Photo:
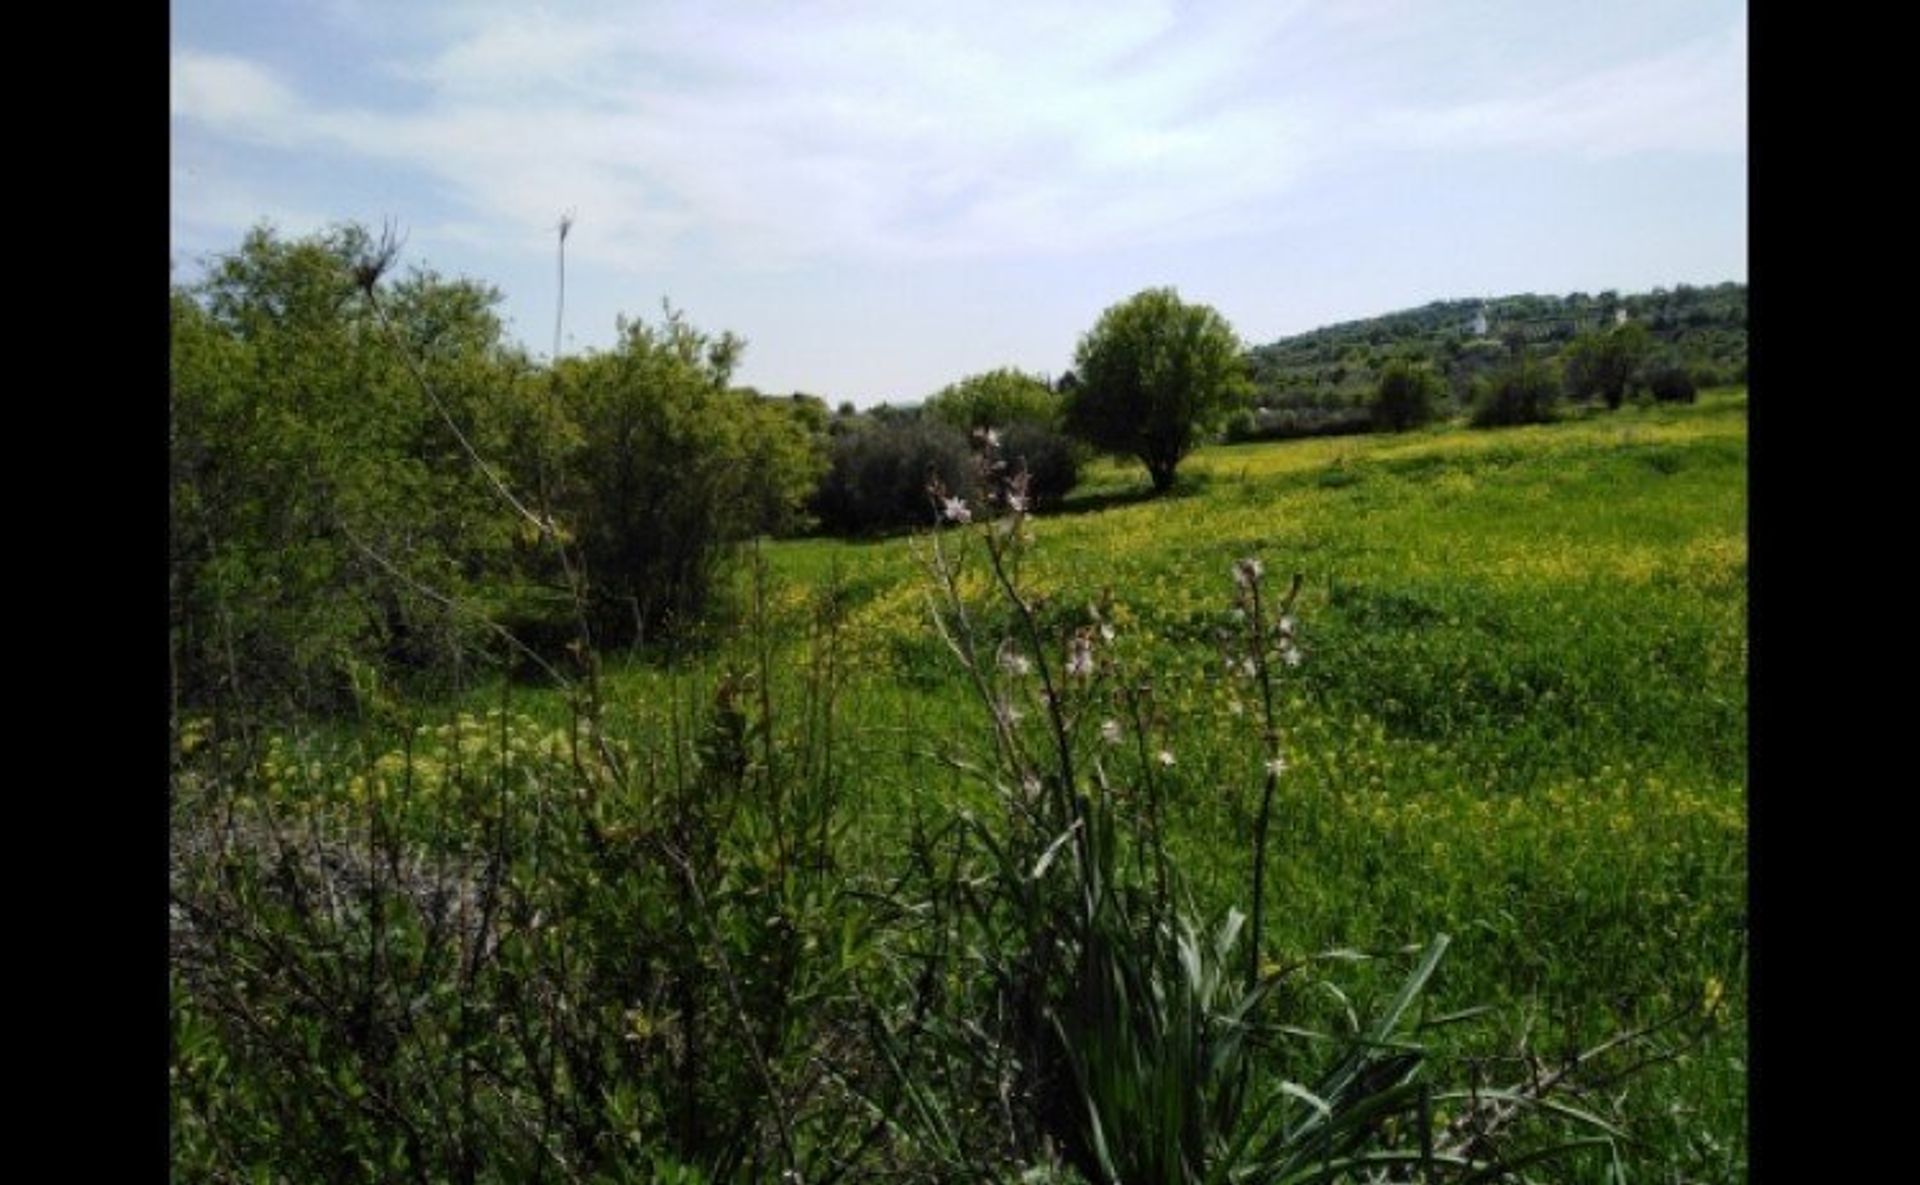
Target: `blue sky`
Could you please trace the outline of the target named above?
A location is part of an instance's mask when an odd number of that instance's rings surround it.
[[[176,0],[171,9],[171,240],[177,280],[264,220],[293,235],[348,220],[403,229],[407,261],[497,285],[510,330],[540,356],[552,350],[556,223],[569,211],[565,350],[608,347],[619,314],[652,319],[668,299],[696,325],[747,339],[738,382],[866,404],[917,400],[959,377],[1003,365],[1058,375],[1102,309],[1145,287],[1169,285],[1220,310],[1248,344],[1443,298],[1746,280],[1746,14],[1742,3],[1534,2],[997,3],[821,2],[376,4],[357,0]]]

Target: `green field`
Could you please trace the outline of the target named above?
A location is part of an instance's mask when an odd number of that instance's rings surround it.
[[[1276,585],[1298,572],[1301,664],[1280,670],[1278,717],[1288,764],[1274,806],[1264,950],[1277,962],[1338,948],[1356,953],[1323,977],[1359,994],[1405,967],[1398,953],[1444,931],[1455,940],[1429,993],[1436,1012],[1490,1006],[1477,1020],[1438,1031],[1436,1048],[1454,1058],[1509,1056],[1520,1046],[1549,1059],[1662,1015],[1713,1001],[1718,1030],[1621,1084],[1607,1116],[1626,1125],[1625,1158],[1633,1180],[1733,1181],[1745,1179],[1746,392],[1709,392],[1697,405],[1645,407],[1490,433],[1443,426],[1411,434],[1209,447],[1188,458],[1173,496],[1147,500],[1139,467],[1097,464],[1061,512],[1031,517],[1018,578],[1041,598],[1039,622],[1060,647],[1097,602],[1114,631],[1101,688],[1151,677],[1153,711],[1145,739],[1098,686],[1073,703],[1076,752],[1111,764],[1119,783],[1155,780],[1176,865],[1203,915],[1246,904],[1250,843],[1264,773],[1253,687],[1229,669],[1220,634],[1233,630],[1233,562],[1258,556]],[[842,866],[884,881],[916,832],[961,811],[995,811],[996,789],[966,769],[981,756],[983,706],[930,622],[926,535],[857,542],[811,538],[760,544],[770,633],[763,638],[785,704],[799,703],[803,646],[795,632],[832,590],[838,634],[834,723],[849,826],[836,838]],[[706,693],[721,660],[700,659],[694,671],[610,660],[602,676],[607,712],[638,753],[679,724],[682,709]],[[560,693],[494,682],[437,718],[466,712],[483,747],[485,714],[505,701],[533,735],[563,731],[569,709]],[[430,787],[456,731],[425,734],[409,785]],[[975,540],[968,583],[989,648],[998,636]],[[1303,989],[1290,1004],[1318,1021],[1338,1014],[1338,997]],[[996,671],[994,687],[1032,705],[1031,680]],[[371,762],[346,787],[358,795],[399,766]],[[1127,719],[1128,743],[1109,747],[1098,732],[1105,719]],[[300,781],[301,760],[282,750],[280,782]],[[967,550],[967,531],[946,529],[942,546]],[[1600,1180],[1599,1161],[1566,1172]]]
[[[1174,845],[1203,903],[1245,902],[1249,833],[1262,779],[1248,688],[1227,676],[1214,636],[1228,621],[1234,559],[1258,555],[1270,571],[1304,576],[1298,613],[1306,660],[1286,675],[1280,721],[1290,762],[1277,805],[1269,941],[1282,951],[1400,947],[1444,930],[1457,937],[1439,988],[1447,1005],[1498,1004],[1511,1028],[1531,1012],[1537,1048],[1602,1034],[1702,993],[1723,993],[1729,1023],[1721,1037],[1642,1081],[1632,1106],[1654,1180],[1743,1178],[1746,680],[1746,393],[1712,393],[1690,408],[1654,408],[1492,433],[1440,428],[1414,434],[1206,448],[1186,463],[1179,497],[1128,502],[1145,482],[1137,467],[1101,467],[1061,514],[1037,520],[1024,574],[1068,622],[1087,601],[1111,592],[1118,650],[1133,670],[1152,670],[1175,765],[1165,771]],[[858,602],[848,627],[867,663],[850,719],[869,722],[867,778],[876,820],[918,795],[932,811],[968,793],[968,784],[911,755],[963,734],[982,711],[953,677],[953,660],[927,627],[926,579],[905,540],[858,544],[821,540],[769,546],[770,564],[799,591],[836,577]]]

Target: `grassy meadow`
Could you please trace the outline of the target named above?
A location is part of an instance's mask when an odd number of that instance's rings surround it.
[[[1280,997],[1303,1023],[1330,1024],[1399,981],[1409,950],[1444,932],[1454,940],[1426,995],[1433,1015],[1486,1009],[1432,1032],[1435,1051],[1498,1080],[1534,1054],[1544,1063],[1675,1011],[1710,1012],[1718,1027],[1585,1103],[1626,1132],[1618,1151],[1632,1181],[1733,1181],[1745,1179],[1746,392],[1720,389],[1687,406],[1649,406],[1488,433],[1448,425],[1402,434],[1207,447],[1188,458],[1172,496],[1149,500],[1139,466],[1100,462],[1059,512],[1030,517],[1017,573],[1050,640],[1104,621],[1103,676],[1070,702],[1074,754],[1153,794],[1173,863],[1203,917],[1246,905],[1251,843],[1264,775],[1257,688],[1234,668],[1234,562],[1258,556],[1276,586],[1298,572],[1299,665],[1276,668],[1275,709],[1286,766],[1274,796],[1263,953],[1269,964],[1313,960]],[[682,661],[605,658],[597,674],[607,730],[637,769],[677,751],[701,705],[757,671],[784,728],[832,736],[831,777],[840,804],[830,836],[836,891],[888,883],[926,834],[962,813],[992,814],[1005,791],[980,772],[983,701],[930,621],[929,536],[854,541],[818,538],[762,542],[737,579],[739,597],[763,601],[758,627]],[[405,708],[376,744],[363,733],[278,738],[254,793],[323,813],[394,795],[425,820],[466,794],[456,770],[504,753],[565,763],[573,704],[561,690],[481,675],[453,702]],[[992,616],[986,572],[964,531],[947,528],[940,544],[959,558],[988,652],[1006,623]],[[1030,676],[986,663],[987,691],[1039,714]],[[1600,1156],[1541,1171],[1551,1180],[1603,1180],[1613,1161]],[[1115,696],[1146,679],[1150,695]]]
[[[1746,399],[1744,390],[1709,394],[1699,402],[1493,432],[1438,427],[1410,434],[1209,447],[1187,460],[1177,497],[1134,502],[1144,482],[1136,466],[1099,468],[1060,515],[1038,521],[1024,576],[1064,613],[1110,592],[1119,652],[1153,677],[1173,765],[1163,770],[1173,844],[1202,904],[1217,909],[1246,898],[1248,843],[1262,777],[1252,689],[1228,676],[1215,635],[1229,623],[1232,561],[1258,555],[1273,573],[1301,572],[1302,665],[1285,672],[1279,718],[1289,762],[1276,805],[1269,936],[1280,951],[1391,950],[1449,931],[1456,939],[1436,988],[1446,1006],[1497,1005],[1509,1046],[1519,1032],[1543,1052],[1596,1037],[1702,994],[1720,1000],[1728,1025],[1711,1043],[1636,1084],[1636,1131],[1649,1141],[1643,1179],[1743,1180],[1746,682]],[[877,845],[890,817],[916,798],[931,812],[964,798],[968,786],[925,755],[981,713],[952,676],[953,660],[927,627],[926,581],[904,540],[856,544],[824,540],[773,544],[766,557],[795,594],[837,578],[856,604],[847,628],[865,662],[852,718],[873,722],[864,765]]]

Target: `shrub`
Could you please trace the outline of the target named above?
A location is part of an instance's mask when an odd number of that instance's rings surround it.
[[[966,436],[958,429],[937,420],[921,419],[878,424],[835,437],[831,444],[828,467],[810,504],[813,512],[828,531],[862,533],[933,522],[933,512],[928,492],[929,479],[935,479],[956,496],[971,501],[977,486],[974,461]]]
[[[1697,387],[1694,377],[1687,367],[1674,363],[1667,363],[1652,368],[1645,376],[1645,384],[1655,400],[1661,402],[1694,402],[1697,396]]]
[[[812,439],[802,419],[728,389],[727,382],[741,343],[729,333],[712,339],[670,311],[659,326],[623,321],[615,350],[565,363],[561,388],[581,439],[568,461],[565,507],[582,556],[593,616],[603,641],[632,641],[637,632],[693,622],[709,611],[718,570],[729,544],[755,533],[787,525],[799,511],[818,471]]]
[[[189,706],[224,697],[256,707],[339,708],[365,673],[424,675],[452,670],[477,636],[475,618],[452,611],[451,604],[512,571],[518,519],[468,453],[468,445],[494,453],[505,441],[513,360],[500,343],[495,291],[421,271],[389,284],[362,283],[355,268],[378,251],[366,231],[350,226],[291,243],[256,229],[237,250],[216,260],[205,280],[172,293],[170,325],[170,658],[177,696]],[[410,370],[406,353],[418,363],[427,391]]]
[[[1389,362],[1383,372],[1371,404],[1375,426],[1388,431],[1401,431],[1427,423],[1435,417],[1444,386],[1438,374],[1428,365],[1404,359]]]
[[[1079,482],[1080,446],[1061,432],[1030,421],[1016,421],[999,432],[998,456],[1014,473],[1024,469],[1028,476],[1028,493],[1039,508],[1056,507]]]
[[[1491,427],[1543,422],[1553,420],[1560,387],[1551,370],[1543,364],[1529,360],[1501,369],[1475,383],[1475,399],[1470,423],[1475,427]]]

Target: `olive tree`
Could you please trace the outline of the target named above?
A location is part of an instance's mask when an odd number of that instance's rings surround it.
[[[1139,458],[1148,470],[1156,494],[1170,488],[1178,464],[1247,388],[1243,347],[1225,319],[1209,306],[1183,303],[1173,288],[1148,289],[1106,310],[1077,346],[1074,365],[1077,382],[1066,397],[1066,430],[1104,451]]]

